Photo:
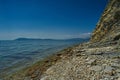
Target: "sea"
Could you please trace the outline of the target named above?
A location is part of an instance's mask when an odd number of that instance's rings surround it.
[[[74,40],[1,40],[0,43],[0,78],[2,78],[2,76],[8,75],[13,73],[25,67],[29,66],[42,59],[48,56],[55,54],[59,51],[71,46],[78,44],[82,42],[84,42],[84,40],[76,40],[72,39]]]

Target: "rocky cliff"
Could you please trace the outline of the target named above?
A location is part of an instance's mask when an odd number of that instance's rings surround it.
[[[96,28],[93,33],[91,38],[91,42],[97,42],[102,41],[100,42],[110,41],[114,41],[119,39],[120,37],[120,0],[110,0],[109,3],[106,8],[99,21],[96,27]]]
[[[80,44],[71,48],[65,49],[65,50],[60,52],[56,55],[54,55],[50,58],[41,62],[39,62],[34,65],[33,66],[16,73],[16,74],[11,75],[7,78],[4,79],[7,80],[120,80],[120,0],[110,0],[110,1],[103,14],[99,21],[95,30],[92,35],[91,40],[91,41],[86,43]],[[115,44],[111,44],[111,45],[105,43],[109,42],[116,42]],[[100,42],[101,44],[100,44],[96,42]],[[104,45],[100,45],[102,44],[106,44]]]

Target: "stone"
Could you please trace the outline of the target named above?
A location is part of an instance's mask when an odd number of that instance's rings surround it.
[[[101,71],[102,69],[102,67],[100,66],[93,66],[89,69],[94,71],[98,72],[96,71]]]
[[[104,78],[104,80],[109,80],[109,78]]]
[[[120,73],[120,69],[117,69],[116,72]]]
[[[117,76],[120,77],[120,73],[117,73]]]
[[[97,59],[92,59],[87,62],[85,63],[92,65],[96,60]]]
[[[105,79],[99,79],[102,80],[111,80],[107,78],[103,78]]]
[[[95,78],[93,77],[89,80],[95,80]]]
[[[82,53],[81,56],[85,56],[87,54]]]
[[[31,77],[32,78],[38,77],[37,76],[36,74],[32,74]]]
[[[110,66],[106,66],[106,68],[104,70],[105,73],[109,73],[112,72],[113,68]]]
[[[112,63],[111,66],[116,67],[118,67],[119,69],[120,65],[120,64],[114,63]]]
[[[114,68],[110,66],[106,66],[106,69],[105,67],[104,72],[111,76],[113,76],[117,73],[116,72]]]
[[[86,51],[84,49],[82,50],[77,50],[77,53],[81,53]]]
[[[117,79],[120,80],[120,77]]]
[[[39,80],[46,80],[47,78],[47,76],[44,77]]]

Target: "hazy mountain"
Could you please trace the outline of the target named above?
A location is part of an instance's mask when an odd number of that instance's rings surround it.
[[[77,38],[65,39],[45,39],[33,38],[16,38],[18,39],[14,39],[19,41],[26,40],[43,40],[46,41],[44,40],[49,41],[89,41],[89,38]]]

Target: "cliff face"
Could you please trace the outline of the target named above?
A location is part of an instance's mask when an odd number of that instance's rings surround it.
[[[91,38],[91,42],[101,42],[99,41],[103,42],[108,41],[112,41],[119,40],[120,36],[120,0],[110,0],[110,1],[101,17],[96,27],[96,28],[93,33]]]

